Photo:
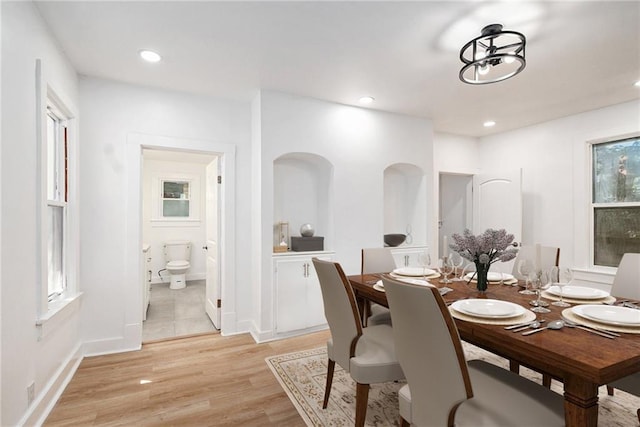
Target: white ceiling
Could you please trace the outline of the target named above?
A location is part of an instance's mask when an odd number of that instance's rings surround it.
[[[317,2],[225,2],[147,1],[143,2],[49,1],[36,3],[69,59],[80,74],[249,102],[260,89],[274,90],[356,106],[360,97],[368,94],[376,99],[370,108],[433,119],[436,131],[477,137],[640,98],[640,88],[632,86],[640,77],[640,1],[531,1]],[[459,48],[477,35],[486,24],[502,23],[506,29],[522,32],[527,36],[527,66],[521,74],[497,84],[473,86],[459,82]],[[139,49],[153,49],[164,57],[159,64],[144,63],[138,56]],[[487,130],[481,124],[489,118],[498,124]]]

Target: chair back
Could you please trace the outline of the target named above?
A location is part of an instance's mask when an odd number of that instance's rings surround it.
[[[363,248],[361,252],[361,274],[380,273],[387,273],[392,271],[396,268],[396,264],[392,254],[390,248],[384,247],[382,248]]]
[[[472,387],[464,354],[456,326],[437,288],[432,286],[416,285],[398,281],[384,274],[383,281],[391,313],[396,354],[408,383],[411,396],[411,417],[412,425],[425,426],[438,426],[452,425],[457,407],[465,400],[473,397]]]
[[[640,300],[640,253],[625,253],[622,258],[619,265],[612,285],[611,294],[618,297]]]
[[[349,361],[354,354],[357,340],[362,334],[362,326],[353,291],[340,265],[330,261],[325,261],[314,257],[312,259],[320,284],[324,306],[324,311],[331,333],[332,338],[333,360],[348,371],[350,366]]]
[[[549,270],[555,266],[559,266],[560,248],[557,247],[541,246],[540,257],[540,267],[544,270]],[[519,279],[524,280],[525,278],[520,276],[519,272],[517,270],[519,261],[525,259],[535,262],[536,254],[536,250],[535,246],[532,245],[528,246],[521,246],[519,249],[513,265],[513,269],[512,274]]]

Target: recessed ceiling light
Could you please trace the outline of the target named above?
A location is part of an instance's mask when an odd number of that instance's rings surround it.
[[[148,62],[152,62],[153,63],[158,62],[161,60],[161,56],[157,53],[149,50],[141,50],[139,53],[142,59],[143,59]]]
[[[639,80],[635,82],[634,85],[634,86],[639,87],[640,87],[640,80]]]
[[[495,125],[497,123],[494,121],[487,121],[483,123],[483,126],[486,127],[491,127]]]
[[[370,96],[364,96],[359,99],[359,102],[362,104],[370,104],[374,102],[374,98]]]

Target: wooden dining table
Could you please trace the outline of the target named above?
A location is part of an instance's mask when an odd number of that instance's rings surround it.
[[[582,426],[596,427],[598,418],[598,387],[631,374],[640,372],[640,335],[625,333],[614,339],[605,338],[580,329],[566,327],[559,330],[548,330],[527,336],[504,329],[504,325],[494,325],[454,319],[462,340],[561,381],[564,385],[565,422],[567,427]],[[385,292],[374,289],[374,284],[381,278],[381,274],[348,275],[361,314],[368,300],[388,307]],[[532,295],[520,295],[518,286],[490,284],[485,297],[513,302],[528,308]],[[445,285],[454,290],[443,296],[446,302],[467,298],[477,298],[478,293],[473,282],[468,284],[462,280]],[[539,315],[548,322],[561,318],[562,307],[549,305],[550,313]],[[431,283],[439,287],[444,286],[434,279]]]

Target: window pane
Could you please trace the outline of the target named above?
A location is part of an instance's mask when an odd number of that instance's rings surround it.
[[[189,183],[187,182],[163,181],[163,198],[168,199],[189,199]]]
[[[640,202],[640,137],[619,141],[593,145],[593,203],[628,202]]]
[[[62,292],[64,288],[63,253],[63,227],[64,207],[49,206],[48,225],[49,234],[48,239],[48,296],[57,293]]]
[[[58,200],[57,187],[58,164],[57,153],[58,144],[57,141],[57,136],[58,122],[51,116],[47,114],[47,141],[46,145],[47,151],[47,198],[50,200]]]
[[[594,264],[596,265],[617,267],[624,253],[631,252],[637,253],[640,252],[640,207],[621,207],[617,208],[594,208],[594,234],[595,238],[594,253]]]
[[[163,217],[189,217],[189,200],[163,200]]]

